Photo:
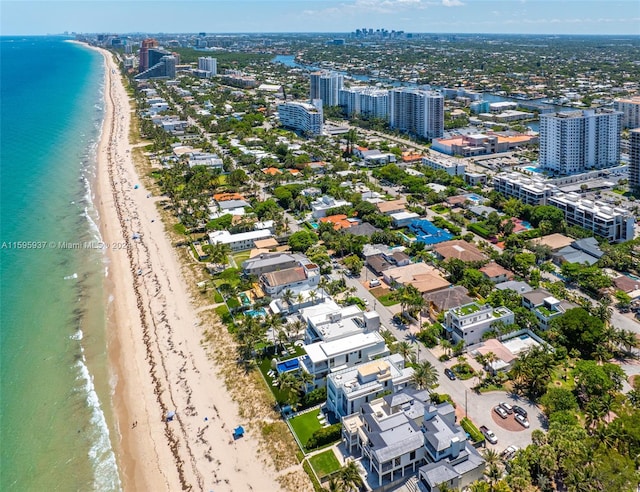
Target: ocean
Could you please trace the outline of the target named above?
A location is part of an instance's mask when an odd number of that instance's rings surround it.
[[[1,104],[0,152],[0,491],[60,490],[103,491],[122,490],[115,459],[116,432],[110,405],[112,391],[107,356],[105,272],[108,266],[105,254],[99,247],[98,215],[92,204],[96,149],[103,118],[104,69],[102,55],[59,37],[0,37],[0,98]]]

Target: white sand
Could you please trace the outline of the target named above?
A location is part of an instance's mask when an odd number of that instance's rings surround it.
[[[248,432],[243,439],[232,440],[232,428],[239,424],[238,410],[201,343],[202,331],[189,297],[176,253],[164,231],[155,203],[136,175],[128,139],[132,111],[116,65],[108,51],[98,49],[105,56],[106,72],[105,92],[106,106],[105,122],[98,154],[98,178],[97,199],[104,241],[109,247],[108,291],[115,297],[109,312],[109,353],[115,384],[114,404],[120,442],[116,443],[119,467],[125,490],[154,491],[168,490],[273,491],[280,489],[274,470],[266,468],[257,453],[258,437]],[[166,411],[177,411],[176,418],[171,422],[164,422]],[[132,239],[135,232],[141,239]]]

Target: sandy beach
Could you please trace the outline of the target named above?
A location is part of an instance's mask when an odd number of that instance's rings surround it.
[[[114,383],[114,403],[119,443],[115,443],[124,490],[159,490],[272,491],[281,489],[276,471],[259,456],[259,437],[249,429],[242,439],[232,439],[233,426],[250,423],[240,420],[238,406],[232,399],[202,343],[203,331],[187,290],[178,257],[166,234],[156,206],[156,201],[136,175],[128,136],[132,110],[117,67],[110,52],[98,49],[105,59],[105,120],[98,152],[98,179],[96,196],[103,238],[108,248],[109,259],[107,289],[110,296],[108,315],[109,353]],[[171,411],[177,412],[175,418],[168,423],[164,416]]]

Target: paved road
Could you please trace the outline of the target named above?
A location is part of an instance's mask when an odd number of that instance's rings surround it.
[[[446,363],[440,362],[434,354],[421,344],[417,343],[410,330],[399,328],[392,324],[393,313],[379,303],[363,284],[368,279],[374,278],[373,274],[365,267],[360,278],[353,278],[345,277],[346,287],[356,287],[355,295],[369,302],[369,306],[379,313],[382,326],[390,330],[398,340],[407,340],[419,347],[418,357],[419,361],[427,360],[433,364],[440,376],[436,392],[449,394],[459,407],[464,410],[466,402],[466,412],[477,426],[485,425],[494,431],[498,439],[498,443],[494,446],[487,443],[488,447],[494,447],[500,452],[513,443],[522,448],[531,443],[531,431],[543,427],[543,416],[539,409],[533,404],[502,391],[478,394],[470,388],[477,382],[476,378],[472,378],[466,381],[457,380],[451,381],[443,373],[445,367],[449,367],[456,361],[450,361]],[[496,424],[492,416],[493,407],[501,401],[518,404],[527,410],[531,427],[522,431],[514,432],[503,429]],[[338,274],[333,276],[338,279]]]

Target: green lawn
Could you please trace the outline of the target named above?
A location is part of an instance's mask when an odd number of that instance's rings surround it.
[[[240,252],[233,255],[233,258],[238,268],[242,268],[242,263],[248,259],[249,259],[250,255],[250,251],[242,251],[244,252]]]
[[[330,449],[321,453],[320,453],[309,458],[309,462],[319,478],[326,476],[340,469],[340,464],[333,450]]]
[[[313,434],[316,431],[323,427],[319,422],[318,418],[319,410],[314,410],[293,418],[289,421],[294,432],[304,447],[308,440]]]
[[[377,298],[383,306],[387,306],[386,307],[394,305],[399,303],[399,301],[394,297],[393,293],[389,293],[381,296]]]

